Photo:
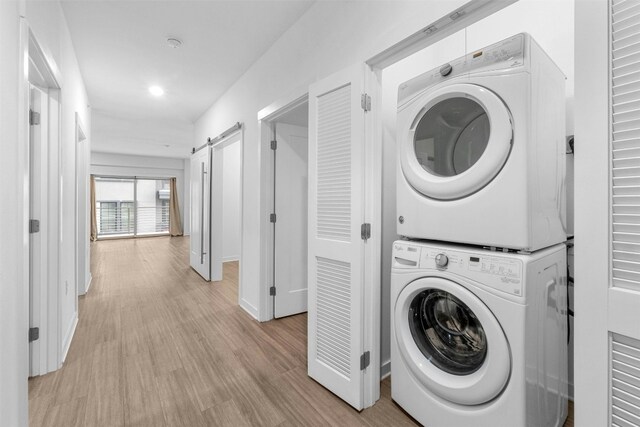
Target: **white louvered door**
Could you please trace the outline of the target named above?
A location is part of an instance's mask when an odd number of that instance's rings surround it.
[[[640,426],[640,314],[640,221],[640,2],[632,0],[613,0],[610,5],[611,56],[611,160],[612,164],[611,185],[611,278],[608,302],[610,341],[610,424],[617,426]]]
[[[361,96],[364,91],[365,68],[361,64],[331,76],[311,86],[309,94],[309,178],[308,317],[308,372],[310,376],[358,410],[364,407],[363,397],[364,377],[360,367],[360,360],[364,350],[364,278],[365,244],[361,238],[361,226],[365,218],[365,113],[361,106]]]

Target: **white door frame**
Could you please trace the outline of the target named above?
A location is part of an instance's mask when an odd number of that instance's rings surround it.
[[[40,327],[39,366],[30,366],[30,375],[40,375],[56,370],[61,367],[65,355],[60,328],[60,245],[61,239],[59,221],[62,209],[60,188],[61,176],[61,101],[62,78],[56,63],[50,54],[44,49],[30,29],[26,18],[21,18],[21,34],[20,63],[27,65],[21,74],[22,98],[21,110],[22,115],[21,126],[24,132],[21,139],[26,151],[25,184],[24,232],[26,241],[29,241],[29,159],[29,86],[32,81],[48,91],[49,120],[45,123],[40,126],[48,126],[48,139],[47,143],[48,168],[42,175],[42,189],[48,193],[40,220],[43,232],[41,240],[46,252],[46,259],[43,263],[44,269],[41,275],[46,286],[37,286],[33,293],[38,293],[39,304],[35,309],[39,310],[40,325],[34,325]],[[25,276],[27,284],[30,276],[28,248],[24,260]],[[27,307],[31,298],[29,286],[25,286]],[[25,329],[29,328],[29,315]]]
[[[273,306],[273,298],[270,294],[269,289],[273,285],[274,273],[273,265],[274,255],[274,236],[273,225],[270,221],[270,215],[274,210],[274,183],[273,152],[270,148],[270,144],[273,137],[273,127],[277,120],[296,108],[308,102],[308,86],[294,91],[288,96],[281,99],[262,109],[258,114],[258,124],[260,132],[260,141],[259,145],[261,182],[260,193],[260,266],[259,271],[260,275],[258,318],[262,322],[274,319]]]
[[[75,146],[76,160],[75,205],[77,221],[75,232],[76,250],[75,258],[77,295],[82,295],[86,294],[91,284],[91,272],[87,277],[87,266],[90,262],[89,243],[90,226],[89,213],[89,206],[90,202],[89,191],[89,172],[85,160],[88,148],[88,143],[84,125],[77,111],[75,114]],[[81,192],[85,195],[85,203],[81,204],[79,202]],[[80,263],[81,256],[85,256],[84,262]],[[80,233],[82,229],[85,233]]]

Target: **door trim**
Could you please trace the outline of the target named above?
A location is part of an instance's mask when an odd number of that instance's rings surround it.
[[[48,121],[40,126],[48,126],[47,144],[48,168],[42,175],[43,182],[41,187],[47,191],[47,206],[43,207],[41,219],[43,225],[43,246],[46,245],[46,268],[41,275],[47,287],[40,286],[39,292],[41,300],[39,317],[41,322],[40,326],[40,367],[29,367],[30,375],[40,375],[60,369],[66,355],[66,351],[73,337],[73,332],[63,336],[60,314],[61,296],[60,292],[61,276],[61,244],[62,240],[60,222],[62,211],[61,184],[62,180],[61,129],[62,103],[61,105],[62,77],[58,67],[52,56],[42,46],[31,30],[26,19],[21,17],[21,51],[26,67],[23,71],[23,97],[25,104],[20,107],[24,116],[21,121],[21,129],[25,132],[21,139],[28,147],[30,135],[28,117],[30,74],[30,67],[37,78],[37,84],[48,92]],[[29,232],[28,227],[29,213],[30,183],[25,180],[25,239],[29,242]],[[25,261],[25,280],[30,281],[29,250],[27,246]],[[26,330],[29,326],[29,308],[31,297],[28,285],[25,289],[27,307]],[[26,147],[26,163],[25,167],[26,177],[30,176],[29,164],[30,160],[30,150]],[[73,323],[77,321],[77,301]],[[26,358],[27,365],[30,358]]]

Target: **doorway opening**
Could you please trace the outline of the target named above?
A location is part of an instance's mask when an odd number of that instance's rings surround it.
[[[269,270],[268,281],[268,318],[280,318],[306,312],[308,297],[308,277],[307,273],[308,255],[308,147],[309,107],[307,94],[273,113],[261,122],[270,134],[270,160],[267,164],[269,169],[269,182],[267,188],[270,228],[269,244],[267,249]]]

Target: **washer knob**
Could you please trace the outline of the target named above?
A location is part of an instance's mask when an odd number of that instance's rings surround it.
[[[443,254],[445,253],[441,253],[437,255],[436,254],[435,260],[436,266],[440,268],[443,268],[447,266],[449,260],[448,259],[447,255]]]

